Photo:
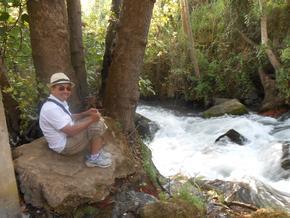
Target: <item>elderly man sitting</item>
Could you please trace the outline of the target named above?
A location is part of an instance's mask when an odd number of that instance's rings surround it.
[[[101,115],[96,108],[92,108],[84,112],[76,114],[71,114],[66,100],[70,97],[72,88],[74,87],[74,83],[63,73],[56,73],[51,76],[48,86],[50,90],[50,94],[46,101],[41,108],[39,122],[40,127],[48,143],[50,149],[58,153],[65,155],[73,155],[83,150],[86,146],[90,145],[90,155],[86,155],[86,165],[89,167],[96,167],[94,166],[105,168],[110,166],[112,162],[110,153],[106,152],[103,148],[104,140],[103,135],[107,128]]]

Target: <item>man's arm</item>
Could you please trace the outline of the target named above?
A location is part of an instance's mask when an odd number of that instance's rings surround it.
[[[80,122],[77,123],[73,125],[67,125],[61,129],[60,130],[64,132],[66,134],[70,136],[73,136],[79,133],[87,128],[92,124],[100,120],[101,114],[97,112],[96,112],[94,113],[93,113],[88,116]]]

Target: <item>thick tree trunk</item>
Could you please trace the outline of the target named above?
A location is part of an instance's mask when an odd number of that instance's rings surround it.
[[[267,19],[266,15],[263,15],[262,13],[261,18],[261,22],[260,20],[261,26],[261,40],[262,44],[265,48],[266,53],[268,58],[270,62],[274,68],[276,72],[281,68],[281,65],[278,59],[270,47],[268,43],[267,23]]]
[[[18,143],[20,132],[20,111],[18,108],[18,104],[12,97],[9,93],[2,92],[5,88],[10,87],[7,76],[6,77],[7,71],[4,62],[4,58],[0,56],[0,82],[1,90],[3,97],[3,102],[5,110],[5,113],[7,121],[7,125],[10,137],[11,144],[15,145]]]
[[[113,15],[111,17],[109,21],[109,25],[107,29],[106,37],[105,42],[105,50],[103,58],[103,64],[101,73],[102,81],[100,93],[99,93],[102,98],[104,95],[105,90],[106,86],[106,82],[108,77],[109,68],[112,60],[112,55],[114,47],[114,42],[116,34],[116,30],[119,20],[120,11],[122,2],[122,0],[112,0],[111,11]]]
[[[180,0],[181,15],[183,27],[184,32],[186,37],[187,43],[189,50],[190,53],[190,57],[194,67],[194,71],[197,78],[200,78],[200,72],[197,59],[194,42],[190,20],[190,16],[188,2],[187,0]]]
[[[278,108],[282,106],[284,103],[284,102],[279,96],[279,94],[276,85],[276,81],[273,79],[266,73],[264,71],[262,68],[259,68],[259,76],[264,89],[264,97],[261,109],[259,110],[264,111],[265,111]]]
[[[262,105],[262,110],[269,110],[269,109],[281,106],[283,103],[283,101],[281,97],[279,97],[279,93],[278,89],[276,85],[276,81],[272,79],[268,76],[265,73],[262,69],[259,69],[259,74],[264,90],[264,94],[265,94]],[[267,16],[264,11],[264,0],[259,0],[260,9],[261,15],[260,21],[261,31],[261,44],[265,47],[265,51],[269,60],[275,71],[275,75],[277,73],[281,67],[281,65],[278,59],[269,45],[268,41],[269,41],[268,37],[267,22]]]
[[[52,74],[58,72],[65,72],[76,84],[71,101],[72,103],[73,109],[78,109],[80,106],[79,84],[71,63],[70,47],[69,42],[69,37],[68,22],[66,6],[64,0],[28,0],[27,5],[29,16],[30,36],[31,40],[32,54],[37,76],[41,82],[45,84],[49,82],[49,79]]]
[[[144,0],[140,1],[124,0],[121,11],[119,26],[117,31],[116,44],[111,65],[109,70],[109,74],[106,88],[104,105],[105,107],[105,111],[112,117],[119,121],[125,133],[133,132],[134,128],[134,122],[135,112],[139,98],[138,82],[139,78],[139,74],[142,68],[145,49],[147,43],[147,39],[154,2],[153,0]]]
[[[15,177],[11,151],[9,144],[8,135],[5,118],[4,112],[4,108],[2,102],[2,96],[0,92],[0,143],[1,147],[0,152],[0,173],[1,177],[0,182],[0,217],[21,217],[20,210],[18,194],[17,186]]]
[[[70,42],[71,60],[73,67],[80,85],[80,96],[84,99],[87,95],[88,97],[87,75],[85,65],[84,52],[82,36],[82,28],[81,11],[81,7],[80,0],[67,0],[68,21],[70,30]]]

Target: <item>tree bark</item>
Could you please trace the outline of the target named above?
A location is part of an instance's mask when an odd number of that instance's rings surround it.
[[[279,96],[279,94],[278,89],[277,89],[275,80],[270,78],[270,76],[266,74],[262,68],[259,68],[259,75],[262,85],[264,89],[264,98],[262,103],[262,107],[260,109],[261,111],[265,111],[278,108],[282,106],[284,103],[284,102]]]
[[[180,0],[181,15],[184,33],[185,33],[186,39],[190,54],[190,58],[192,62],[194,67],[194,71],[197,78],[200,78],[200,72],[196,55],[194,39],[193,38],[192,29],[190,21],[190,16],[188,2],[187,0]]]
[[[10,87],[7,76],[7,72],[3,57],[0,54],[0,82],[1,90],[3,97],[3,102],[5,110],[5,114],[7,121],[7,125],[10,137],[11,141],[10,139],[11,144],[15,145],[18,143],[20,132],[20,113],[21,113],[19,109],[18,104],[12,97],[9,93],[2,92],[5,88]]]
[[[64,0],[27,0],[27,7],[29,15],[29,21],[32,55],[37,77],[44,84],[48,83],[50,77],[53,73],[62,72],[66,73],[75,83],[76,85],[73,91],[72,100],[71,98],[72,108],[76,111],[80,106],[80,86],[72,66],[71,61],[69,38],[68,22],[66,6]]]
[[[276,72],[276,74],[281,67],[281,64],[269,45],[268,41],[269,41],[268,37],[267,26],[267,17],[265,13],[264,14],[263,4],[263,0],[259,0],[261,15],[260,26],[261,24],[261,42],[264,47],[265,45],[265,50],[268,58],[270,62],[274,68]]]
[[[267,75],[265,73],[262,68],[260,69],[259,70],[259,74],[264,90],[264,97],[261,110],[267,110],[279,107],[279,106],[283,105],[284,101],[283,100],[279,95],[279,91],[276,84],[276,81],[272,79]],[[278,59],[269,45],[268,41],[269,41],[268,37],[267,22],[267,16],[264,10],[264,0],[259,0],[259,3],[261,15],[260,21],[261,31],[261,44],[265,47],[265,51],[268,58],[275,71],[276,76],[278,74],[277,73],[281,67],[281,64]]]
[[[80,0],[67,0],[68,21],[70,32],[70,41],[71,61],[77,78],[79,82],[80,88],[80,93],[81,99],[83,99],[88,96],[87,75],[85,66],[84,51],[82,35],[82,28],[81,11],[81,7]]]
[[[107,83],[104,102],[105,110],[109,115],[119,121],[125,133],[131,133],[134,129],[134,122],[135,112],[139,98],[138,82],[140,73],[143,63],[143,59],[147,42],[147,37],[154,4],[154,0],[139,0],[141,1],[124,0],[123,3],[120,16],[120,20],[116,38],[116,45],[114,50],[112,62],[109,71],[108,81]]]
[[[112,55],[114,47],[114,42],[116,35],[116,30],[119,20],[120,12],[122,1],[123,0],[112,0],[111,11],[113,15],[111,17],[109,21],[109,27],[108,25],[105,41],[105,50],[103,58],[103,64],[101,73],[102,81],[100,93],[99,93],[102,98],[104,97],[105,87],[106,89],[106,83],[108,76],[109,69],[112,59]]]
[[[5,120],[4,109],[2,102],[2,96],[0,92],[0,143],[1,147],[0,152],[0,173],[1,177],[0,182],[0,217],[21,217],[19,201],[18,192],[14,171],[13,161],[12,159],[11,150],[9,145],[8,134]]]

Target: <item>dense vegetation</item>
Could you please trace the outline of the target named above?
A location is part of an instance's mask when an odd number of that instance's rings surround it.
[[[183,33],[179,5],[179,1],[160,1],[155,6],[155,11],[152,23],[147,53],[146,65],[144,73],[154,84],[154,88],[157,94],[169,97],[180,97],[190,100],[210,99],[214,96],[227,97],[235,97],[244,100],[257,93],[262,99],[263,95],[257,69],[263,67],[267,68],[270,64],[265,52],[265,48],[261,44],[260,18],[261,14],[258,1],[217,0],[206,3],[199,1],[189,1],[191,14],[190,18],[201,74],[201,78],[196,78],[187,50],[188,45]],[[289,69],[290,58],[289,53],[290,33],[288,21],[290,17],[289,8],[285,1],[266,1],[265,5],[268,18],[268,33],[271,40],[271,46],[282,62],[282,68],[277,75],[277,79],[281,94],[285,98],[289,98]]]
[[[289,100],[290,92],[289,86],[290,56],[290,31],[289,24],[290,16],[289,1],[284,0],[266,1],[255,1],[221,0],[205,1],[189,0],[190,24],[195,44],[194,46],[201,75],[199,79],[194,72],[194,67],[188,49],[191,45],[184,32],[180,7],[180,2],[176,0],[158,0],[155,5],[147,47],[144,68],[139,81],[141,95],[162,98],[177,98],[189,101],[198,101],[205,102],[210,100],[214,97],[235,97],[249,104],[262,100],[264,94],[257,70],[261,67],[269,74],[276,79],[277,85],[281,97]],[[5,87],[5,91],[11,93],[19,104],[24,121],[36,112],[30,105],[36,106],[39,99],[36,86],[43,90],[45,86],[35,81],[34,70],[31,55],[28,22],[25,2],[20,0],[0,0],[0,25],[1,47],[0,54],[4,58],[11,87]],[[83,36],[90,93],[96,94],[101,85],[100,76],[105,43],[106,28],[109,20],[118,19],[110,11],[110,1],[96,0],[91,9],[88,13],[83,14]],[[266,48],[261,42],[261,29],[260,22],[262,14],[261,8],[259,3],[263,4],[267,18],[268,24],[269,45],[281,63],[281,68],[275,73],[265,52]]]

